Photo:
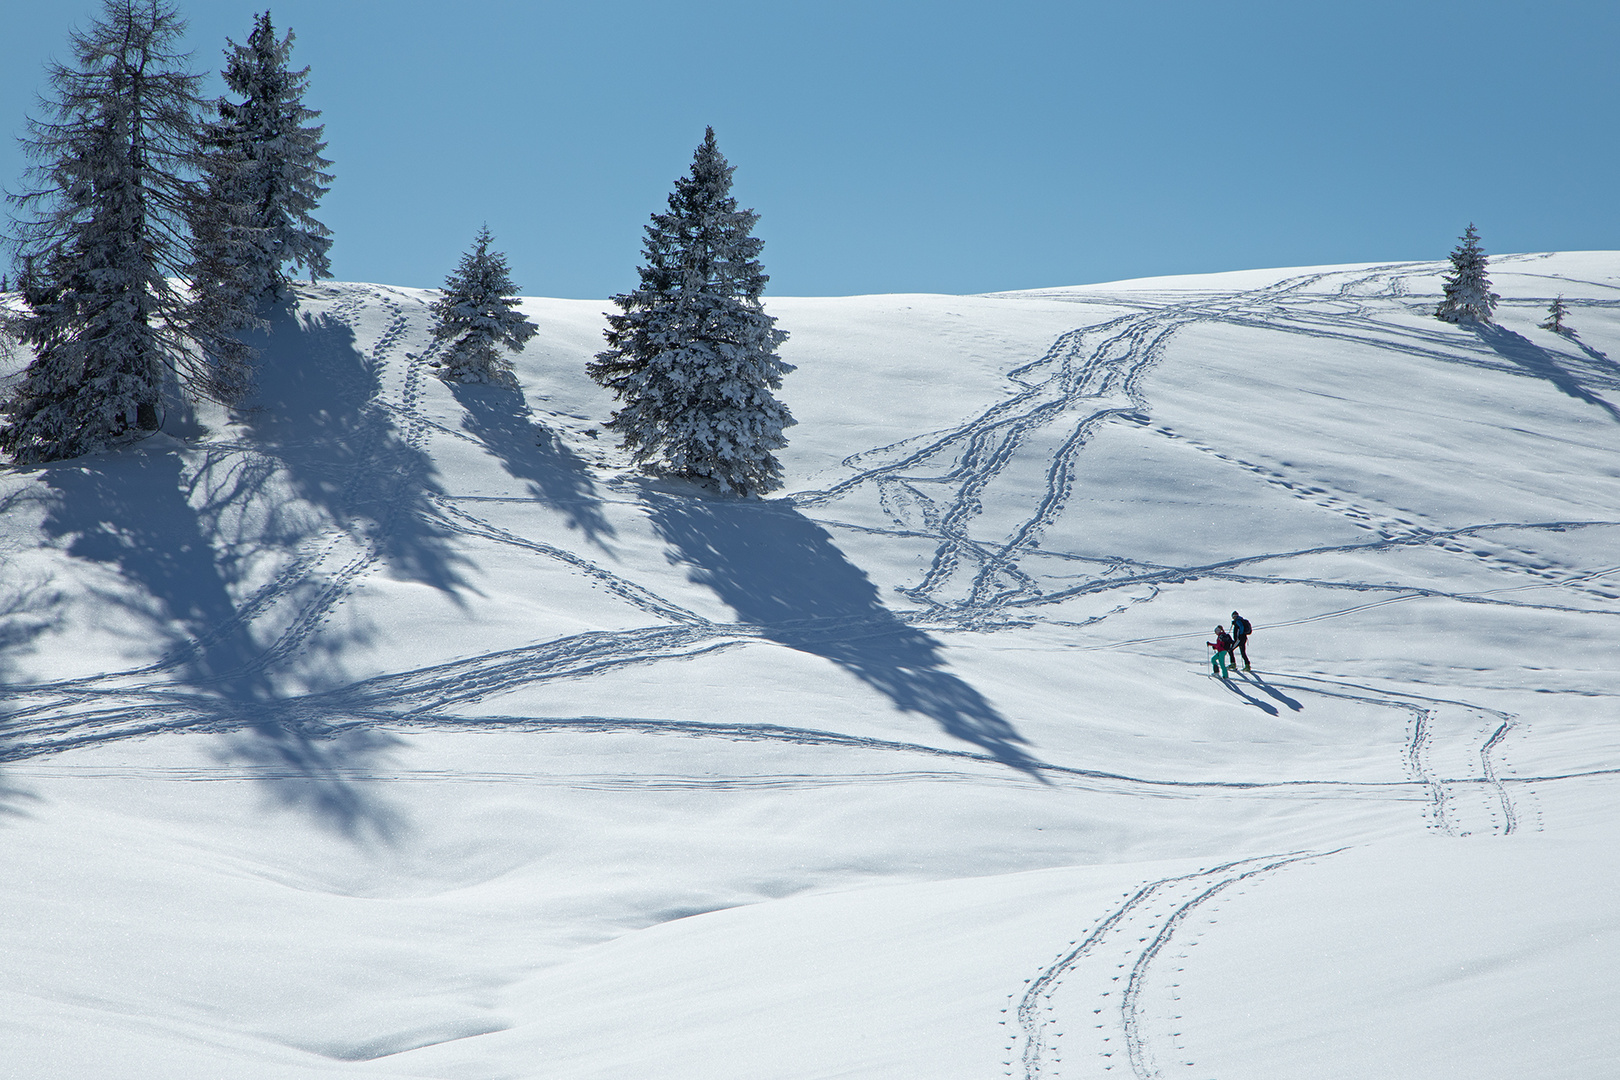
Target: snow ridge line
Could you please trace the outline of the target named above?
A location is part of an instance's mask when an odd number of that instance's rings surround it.
[[[964,771],[906,770],[860,772],[687,774],[657,773],[572,773],[410,768],[400,769],[377,765],[358,767],[339,764],[323,772],[326,777],[347,782],[382,783],[510,783],[588,791],[809,790],[826,788],[919,783],[983,783],[983,778]],[[163,766],[41,766],[8,768],[8,775],[19,777],[51,777],[69,775],[77,779],[144,779],[182,783],[208,783],[308,779],[306,769],[283,765],[232,761],[209,767]]]
[[[742,741],[764,741],[916,754],[992,767],[986,782],[1028,783],[1022,774],[1003,774],[1004,763],[985,753],[854,735],[820,729],[631,717],[465,716],[436,711],[435,705],[481,700],[510,688],[513,682],[497,677],[469,681],[465,694],[449,694],[436,701],[409,700],[409,692],[443,692],[458,687],[464,661],[441,666],[415,687],[401,688],[410,673],[379,676],[361,693],[351,695],[352,688],[262,703],[230,703],[207,693],[145,689],[67,693],[65,687],[18,688],[23,698],[47,696],[47,700],[9,714],[0,736],[0,763],[25,761],[73,748],[166,733],[188,732],[229,733],[252,723],[279,722],[315,739],[340,737],[351,732],[384,728],[464,729],[469,728],[532,731],[663,734]],[[1308,799],[1400,795],[1410,781],[1162,779],[1035,762],[1033,767],[1051,783],[1080,790],[1117,794],[1146,790],[1165,793],[1278,796]],[[744,643],[742,638],[697,644],[682,652],[680,639],[658,656],[635,650],[617,660],[562,672],[561,677],[585,676],[619,665],[688,658]],[[1620,775],[1620,768],[1603,768],[1553,775],[1496,779],[1502,788]],[[74,712],[71,707],[112,699],[116,704]],[[1487,781],[1449,780],[1449,784],[1479,786]]]

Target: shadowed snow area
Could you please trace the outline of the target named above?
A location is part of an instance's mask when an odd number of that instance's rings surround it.
[[[175,430],[117,452],[0,477],[0,1077],[875,1078],[1592,1078],[1620,1056],[1613,971],[1620,962],[1620,666],[1620,252],[1497,257],[1498,326],[1454,327],[1431,317],[1445,264],[1356,265],[1170,278],[973,297],[887,296],[769,301],[789,339],[787,489],[749,502],[635,474],[602,426],[615,404],[583,374],[601,340],[605,302],[525,300],[540,333],[517,358],[517,389],[439,381],[425,290],[338,283],[301,288],[264,339],[258,394],[236,413],[175,414]],[[1204,642],[1237,609],[1254,622],[1253,670],[1213,679]],[[1562,294],[1570,335],[1538,327]]]

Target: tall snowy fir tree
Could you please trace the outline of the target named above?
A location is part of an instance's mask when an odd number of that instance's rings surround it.
[[[311,215],[334,177],[324,156],[323,126],[308,123],[320,114],[302,104],[310,68],[292,72],[288,66],[294,35],[290,30],[278,40],[268,11],[258,16],[245,46],[228,40],[223,78],[230,92],[243,100],[220,99],[215,105],[218,119],[203,126],[200,138],[207,196],[199,201],[193,227],[198,239],[198,256],[192,274],[198,294],[241,298],[245,307],[255,310],[273,301],[288,282],[284,266],[306,270],[312,281],[329,274],[330,231]]]
[[[786,445],[784,429],[796,422],[772,393],[791,368],[776,353],[787,336],[765,312],[760,298],[768,279],[758,259],[763,242],[751,235],[759,216],[751,210],[739,210],[731,191],[733,169],[719,151],[711,126],[696,153],[688,176],[677,180],[666,213],[654,214],[646,229],[639,289],[612,298],[621,312],[608,315],[607,348],[586,370],[623,403],[607,424],[643,467],[653,472],[712,483],[722,492],[753,496],[781,486],[781,469],[774,453]]]
[[[6,406],[0,445],[21,463],[68,458],[100,449],[124,435],[157,429],[165,374],[172,371],[188,389],[224,400],[241,392],[247,378],[241,352],[220,341],[220,330],[175,284],[192,258],[187,219],[197,192],[191,179],[200,102],[197,79],[176,47],[185,25],[166,0],[105,0],[100,19],[70,38],[74,65],[52,64],[47,119],[30,121],[25,147],[36,163],[29,172],[30,189],[10,198],[23,210],[10,237],[24,267],[19,283],[26,306],[15,327],[35,356]]]
[[[448,344],[440,364],[442,377],[448,381],[515,384],[506,349],[519,350],[539,329],[517,308],[518,299],[504,254],[488,250],[492,237],[486,225],[475,238],[473,248],[463,255],[457,271],[447,278],[442,295],[432,306],[434,339]]]
[[[1453,270],[1443,283],[1444,297],[1434,313],[1439,319],[1453,323],[1474,322],[1489,324],[1499,296],[1490,290],[1491,282],[1486,274],[1487,260],[1479,244],[1479,238],[1474,225],[1470,223],[1460,243],[1450,255]]]

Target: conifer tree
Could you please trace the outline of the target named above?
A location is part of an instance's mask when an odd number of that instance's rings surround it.
[[[751,234],[759,216],[753,210],[739,210],[730,189],[733,169],[718,150],[712,126],[695,154],[689,175],[676,181],[666,213],[654,213],[646,229],[639,288],[612,299],[621,312],[608,315],[607,345],[586,370],[623,403],[606,426],[622,436],[622,445],[649,471],[713,483],[722,492],[753,496],[781,486],[780,466],[773,452],[787,445],[782,430],[796,422],[772,393],[792,368],[776,354],[786,335],[765,312],[760,298],[768,279],[758,259],[763,243]]]
[[[463,255],[458,269],[447,278],[442,295],[432,306],[434,339],[449,343],[441,363],[441,377],[448,381],[514,383],[510,360],[503,349],[519,350],[539,329],[518,309],[517,288],[512,280],[504,253],[489,251],[492,238],[486,224],[475,238],[473,248]]]
[[[1470,223],[1460,243],[1450,254],[1453,271],[1444,281],[1444,297],[1434,313],[1442,320],[1454,323],[1473,322],[1489,324],[1499,296],[1490,290],[1491,283],[1486,273],[1487,259],[1479,245],[1479,238],[1474,225]]]
[[[174,283],[191,259],[187,219],[195,194],[191,170],[199,111],[198,80],[175,47],[185,27],[169,0],[105,0],[99,20],[70,38],[74,64],[52,64],[47,119],[30,121],[24,147],[35,160],[28,190],[10,197],[23,211],[10,236],[24,266],[18,283],[27,308],[14,325],[35,356],[6,406],[0,445],[23,463],[60,459],[100,449],[121,436],[157,429],[163,381],[171,370],[187,388],[225,401],[241,391],[247,378],[239,350],[211,347],[219,333]]]
[[[203,126],[200,138],[207,196],[199,201],[193,227],[198,239],[198,258],[192,272],[197,292],[241,297],[250,311],[273,301],[288,281],[284,266],[307,269],[312,281],[329,274],[330,231],[312,216],[333,177],[324,156],[323,126],[308,123],[320,114],[303,106],[309,70],[289,71],[293,32],[278,40],[268,11],[258,15],[245,46],[228,40],[223,78],[230,92],[243,100],[221,99],[215,103],[218,119]]]
[[[1565,335],[1569,332],[1563,321],[1567,315],[1567,309],[1560,294],[1549,307],[1548,319],[1541,323],[1540,327],[1561,335]]]

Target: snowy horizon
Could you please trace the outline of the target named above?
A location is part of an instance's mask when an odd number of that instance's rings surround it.
[[[469,4],[454,17],[420,0],[397,0],[386,10],[314,0],[284,0],[270,7],[277,27],[297,34],[290,65],[311,70],[306,104],[321,113],[336,177],[316,216],[334,231],[333,272],[344,280],[429,286],[442,280],[482,223],[490,225],[526,294],[592,298],[633,287],[642,231],[710,124],[737,170],[737,197],[760,213],[766,265],[783,295],[970,292],[1255,266],[1442,258],[1471,219],[1492,251],[1620,247],[1612,190],[1620,152],[1605,134],[1620,120],[1620,68],[1610,62],[1620,9],[1597,0],[1561,4],[1555,13],[1503,2],[1475,6],[1467,19],[1445,6],[1387,2],[1338,5],[1223,4],[1083,5],[1044,0],[993,7],[890,0],[875,4],[741,7],[733,3],[577,5]],[[98,17],[102,0],[11,5],[0,45],[0,183],[15,192],[28,162],[19,145],[52,59],[68,58],[68,33]],[[263,6],[180,1],[187,49],[210,97],[220,93],[226,41],[244,42]],[[1470,123],[1493,136],[1497,152],[1481,163],[1434,130],[1459,91]]]

